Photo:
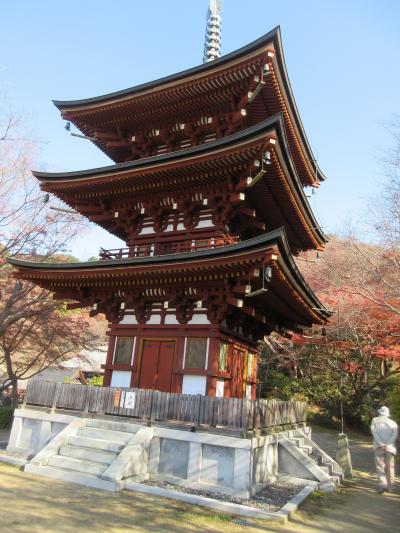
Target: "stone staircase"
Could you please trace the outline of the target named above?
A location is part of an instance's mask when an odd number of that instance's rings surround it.
[[[127,468],[127,455],[122,452],[129,446],[131,455],[135,456],[135,441],[139,440],[138,435],[149,429],[139,425],[94,419],[81,419],[79,424],[71,424],[58,435],[25,466],[25,471],[36,474],[105,490],[116,491],[122,489],[124,484],[122,479]],[[143,444],[139,442],[139,449]]]
[[[300,482],[306,480],[315,482],[316,489],[327,492],[334,492],[341,481],[343,474],[339,465],[313,442],[310,438],[298,430],[295,435],[288,437],[279,437],[279,455],[278,466],[280,479],[287,479],[291,478]]]

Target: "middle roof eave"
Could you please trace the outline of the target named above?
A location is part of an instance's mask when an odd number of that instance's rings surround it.
[[[292,160],[285,131],[282,115],[278,114],[252,127],[218,140],[183,150],[125,163],[116,164],[104,167],[75,172],[55,173],[34,172],[35,177],[39,179],[46,190],[56,193],[68,203],[67,190],[72,190],[74,185],[79,186],[80,191],[87,188],[90,190],[92,186],[92,181],[114,176],[122,181],[127,172],[132,171],[136,172],[156,170],[161,166],[171,164],[188,164],[192,162],[192,158],[205,157],[223,153],[243,144],[243,150],[253,142],[264,143],[263,136],[270,134],[277,137],[279,152],[282,156],[282,163],[285,167],[290,186],[294,195],[296,204],[304,214],[311,232],[315,234],[317,241],[321,246],[327,240],[317,222],[305,196],[302,185],[298,177],[296,168]]]
[[[78,171],[56,173],[50,172],[33,171],[33,175],[41,182],[71,181],[116,173],[120,171],[141,169],[184,159],[188,157],[205,154],[214,150],[219,149],[227,148],[242,141],[251,140],[251,138],[276,128],[283,132],[284,128],[283,121],[281,114],[278,114],[256,125],[218,140],[213,141],[189,148],[164,154],[111,165]]]

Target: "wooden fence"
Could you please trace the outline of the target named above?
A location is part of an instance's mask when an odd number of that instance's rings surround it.
[[[144,389],[125,389],[109,387],[101,387],[40,381],[28,381],[23,405],[34,405],[58,409],[78,411],[89,414],[102,414],[134,418],[155,422],[176,422],[195,427],[221,428],[243,432],[259,429],[266,430],[279,426],[298,425],[306,421],[306,403],[298,401],[260,400],[252,400],[233,398],[218,398],[200,395],[168,393]]]

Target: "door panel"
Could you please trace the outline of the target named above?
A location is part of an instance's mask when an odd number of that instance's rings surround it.
[[[155,384],[158,362],[159,345],[159,341],[145,340],[144,339],[143,344],[141,362],[140,376],[139,387],[147,389],[153,389]]]
[[[156,389],[162,392],[171,392],[171,383],[175,349],[175,341],[160,341],[158,363],[158,372],[156,384]]]

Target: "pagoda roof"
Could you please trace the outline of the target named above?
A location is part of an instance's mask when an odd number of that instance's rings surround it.
[[[54,104],[61,111],[63,118],[72,122],[100,148],[116,162],[125,160],[127,154],[101,135],[108,131],[123,137],[120,131],[126,129],[125,135],[132,135],[132,131],[161,127],[174,124],[191,118],[198,119],[200,115],[211,113],[219,114],[225,108],[232,109],[232,101],[242,101],[243,95],[247,94],[249,83],[259,73],[267,61],[271,66],[271,73],[260,93],[252,102],[243,104],[248,110],[247,125],[252,125],[278,112],[282,112],[289,139],[289,143],[300,178],[303,185],[316,185],[326,178],[317,165],[310,146],[295,102],[286,68],[282,45],[280,27],[276,28],[246,46],[210,62],[202,64],[190,69],[130,88],[91,98],[67,101],[54,100]]]
[[[285,327],[310,327],[313,323],[324,324],[330,315],[304,280],[291,255],[284,229],[280,228],[272,232],[236,244],[208,250],[149,257],[80,263],[42,263],[7,257],[7,261],[17,269],[16,277],[32,281],[49,290],[54,291],[57,298],[80,300],[84,307],[85,301],[83,294],[89,295],[92,290],[94,298],[109,294],[115,300],[129,298],[129,291],[139,289],[144,290],[149,286],[153,288],[170,286],[172,282],[178,286],[205,283],[207,288],[213,283],[221,284],[221,279],[242,275],[245,279],[251,269],[267,264],[272,264],[272,275],[267,291],[246,300],[245,305],[251,304],[259,313],[276,316]],[[118,297],[119,291],[123,291],[124,296]]]
[[[205,192],[219,180],[225,180],[234,174],[241,178],[256,175],[259,169],[252,166],[255,160],[259,160],[267,148],[271,154],[271,164],[265,167],[265,176],[249,187],[244,186],[245,202],[248,207],[252,208],[269,230],[286,225],[289,240],[293,252],[322,247],[326,239],[313,214],[303,190],[296,168],[291,158],[282,115],[277,115],[257,125],[224,138],[194,147],[162,155],[104,167],[75,172],[56,173],[34,172],[35,177],[40,180],[43,190],[53,193],[73,208],[112,233],[125,240],[122,230],[115,229],[115,211],[119,211],[127,198],[138,202],[149,194],[156,204],[167,194],[172,197],[192,188],[202,188]],[[106,200],[113,205],[107,209],[99,207]],[[92,207],[98,205],[97,211]]]

